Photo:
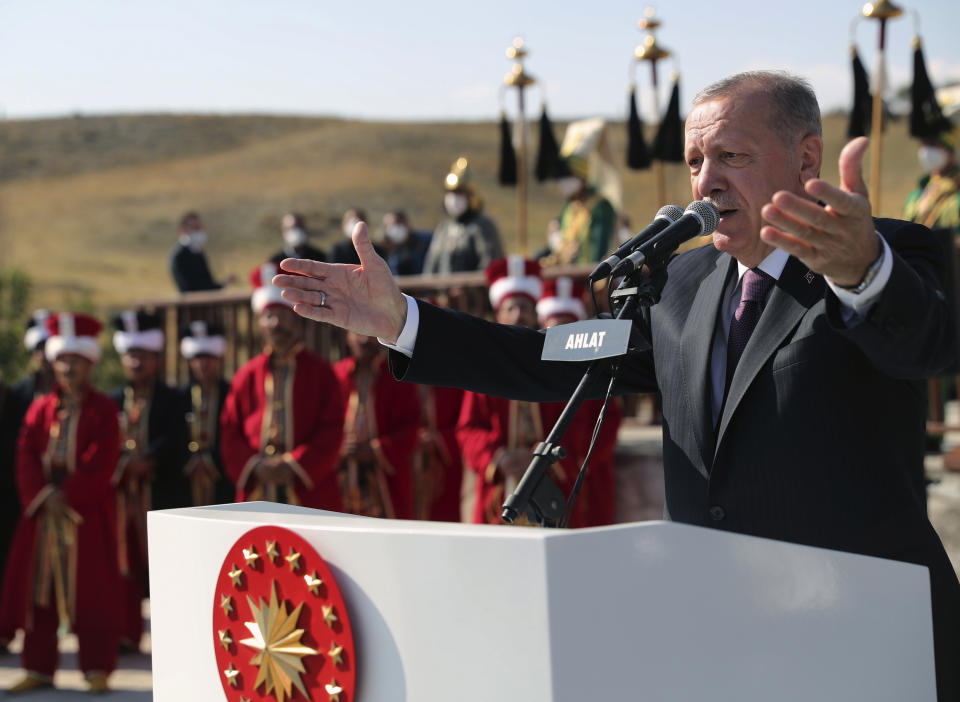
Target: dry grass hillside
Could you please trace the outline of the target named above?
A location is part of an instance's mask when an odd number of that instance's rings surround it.
[[[326,249],[341,236],[338,225],[343,209],[354,205],[366,208],[375,226],[386,210],[403,206],[417,228],[432,229],[441,215],[442,178],[451,162],[462,153],[470,158],[488,212],[498,223],[509,249],[516,250],[516,193],[495,184],[498,132],[492,123],[373,123],[327,119],[250,116],[167,116],[143,115],[0,122],[0,265],[26,268],[36,283],[34,303],[55,307],[73,304],[83,296],[99,306],[119,306],[138,298],[173,295],[166,256],[175,239],[176,222],[182,212],[195,208],[203,214],[210,236],[209,255],[218,278],[234,273],[244,285],[247,272],[279,247],[279,217],[288,209],[304,212],[317,241]],[[918,175],[914,147],[902,122],[892,126],[885,141],[883,214],[893,217]],[[624,173],[625,210],[635,224],[646,221],[657,209],[652,171]],[[562,201],[554,186],[533,183],[530,193],[529,224],[531,248],[540,247],[546,225]],[[845,118],[826,118],[826,178],[836,180],[836,159],[844,140]],[[683,205],[690,199],[684,166],[668,165],[668,200]],[[611,133],[617,154],[624,151],[624,126],[613,123]]]

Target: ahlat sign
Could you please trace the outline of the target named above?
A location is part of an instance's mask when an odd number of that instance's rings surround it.
[[[629,320],[589,320],[556,326],[547,330],[541,357],[543,360],[566,361],[581,361],[625,355],[628,348],[631,325]]]

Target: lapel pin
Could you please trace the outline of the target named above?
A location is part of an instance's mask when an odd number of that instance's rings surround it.
[[[808,284],[812,283],[815,277],[815,274],[811,271],[808,270],[805,276],[805,278]]]

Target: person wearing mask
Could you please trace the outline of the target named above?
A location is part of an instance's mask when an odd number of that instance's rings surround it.
[[[190,488],[191,506],[233,503],[234,493],[232,484],[225,475],[220,450],[220,416],[230,385],[222,378],[222,368],[226,345],[223,328],[218,324],[195,319],[181,334],[180,349],[189,366],[189,381],[180,389],[187,428],[187,459],[184,469]]]
[[[565,174],[556,181],[566,200],[559,216],[559,230],[551,246],[552,252],[540,261],[545,266],[589,263],[602,260],[610,249],[616,223],[616,211],[621,199],[620,177],[610,149],[603,120],[597,118],[572,122],[568,127],[560,151],[560,168]]]
[[[500,512],[504,499],[513,491],[532,459],[532,451],[536,444],[543,441],[563,410],[563,403],[553,402],[540,403],[519,401],[475,392],[465,392],[457,427],[457,434],[466,467],[475,475],[474,502],[470,520],[475,523],[501,524]],[[539,263],[519,256],[510,256],[493,261],[486,269],[490,301],[498,323],[533,329],[538,327],[536,303],[542,292]],[[550,466],[550,476],[567,495],[577,475],[576,451]],[[580,445],[579,432],[565,439],[563,446]],[[582,526],[579,514],[571,526]]]
[[[430,245],[431,237],[429,233],[411,230],[406,213],[398,209],[387,213],[383,218],[383,237],[382,244],[384,251],[384,257],[394,275],[418,275],[422,273],[427,250]]]
[[[215,280],[212,275],[205,252],[207,241],[207,235],[199,214],[195,212],[188,212],[180,220],[178,243],[170,253],[169,262],[172,277],[180,293],[198,291],[217,290],[233,282],[232,276],[222,283]]]
[[[161,380],[160,370],[165,341],[159,314],[130,310],[114,318],[114,347],[119,354],[126,382],[110,394],[120,412],[122,451],[113,476],[118,523],[119,559],[124,596],[122,605],[125,617],[120,643],[125,651],[138,651],[144,628],[141,606],[148,591],[148,572],[146,514],[150,509],[165,509],[190,506],[189,484],[183,473],[186,444],[186,429],[180,394]]]
[[[922,224],[947,235],[944,244],[947,255],[955,256],[955,244],[960,238],[960,169],[957,164],[956,155],[960,127],[955,126],[922,141],[918,149],[918,160],[924,174],[920,179],[916,188],[907,196],[903,213],[904,219]],[[929,410],[944,416],[946,403],[955,396],[956,375],[952,371],[931,382]],[[928,451],[939,452],[942,444],[942,434],[927,434],[926,445]],[[944,458],[944,467],[949,470],[960,470],[960,465],[952,452]],[[953,116],[960,115],[960,109]]]
[[[482,202],[477,192],[467,159],[461,156],[454,163],[444,181],[445,194],[443,204],[447,217],[437,227],[426,255],[423,274],[442,275],[457,272],[483,270],[492,261],[503,256],[503,251],[496,225],[482,211]]]
[[[286,258],[296,258],[320,261],[326,261],[326,255],[322,250],[312,246],[309,242],[310,235],[303,215],[295,213],[286,213],[281,220],[281,231],[283,242],[283,248],[277,252],[270,258],[270,262],[277,263]]]
[[[353,247],[351,238],[355,227],[359,222],[367,223],[368,219],[365,211],[358,208],[351,208],[345,211],[341,221],[341,230],[345,238],[335,243],[331,250],[331,262],[359,265],[360,261]],[[384,256],[384,249],[378,244],[374,244],[374,249],[380,256]]]
[[[356,514],[401,519],[414,519],[414,501],[411,459],[418,435],[420,407],[416,386],[395,380],[386,366],[386,355],[376,338],[347,333],[346,340],[351,356],[334,364],[334,371],[339,381],[342,395],[345,399],[344,430],[345,438],[340,455],[340,481],[345,510]]]
[[[922,142],[918,150],[918,159],[924,174],[919,181],[916,189],[908,195],[904,208],[904,219],[922,224],[932,229],[947,229],[956,237],[960,237],[960,169],[957,164],[956,151],[960,134],[960,127],[956,126]]]
[[[0,630],[24,629],[21,663],[27,674],[8,689],[10,695],[53,687],[53,677],[58,665],[58,630],[75,632],[79,641],[78,662],[90,692],[107,692],[109,675],[116,667],[118,634],[123,613],[117,603],[122,596],[117,561],[116,528],[111,478],[116,466],[121,441],[114,402],[91,386],[91,372],[101,353],[97,338],[102,326],[98,319],[79,313],[63,313],[46,319],[50,336],[44,349],[57,380],[50,392],[32,403],[24,419],[17,454],[17,487],[23,508],[11,551],[11,560],[19,567],[7,570],[0,599]]]
[[[344,405],[337,379],[327,360],[303,347],[303,323],[270,280],[278,270],[276,264],[267,263],[254,270],[250,278],[254,288],[251,303],[264,343],[263,352],[239,368],[235,374],[221,414],[220,446],[225,469],[236,489],[236,502],[264,500],[342,512],[342,507],[337,480],[337,466],[343,433]]]

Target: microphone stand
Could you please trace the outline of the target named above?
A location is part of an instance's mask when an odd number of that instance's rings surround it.
[[[516,488],[503,505],[501,519],[510,525],[524,513],[532,522],[544,527],[556,528],[561,525],[564,513],[572,508],[563,492],[547,473],[550,466],[567,455],[560,443],[587,395],[588,388],[608,359],[591,361],[561,414],[546,438],[535,447],[532,459]],[[667,278],[665,262],[643,277],[639,269],[623,278],[615,291],[609,296],[613,302],[623,301],[615,319],[632,319],[640,307],[649,307],[658,302]],[[650,349],[650,340],[640,339],[642,345],[633,346],[633,334],[631,334],[631,345],[627,353]],[[612,391],[618,369],[615,364],[609,387]]]

